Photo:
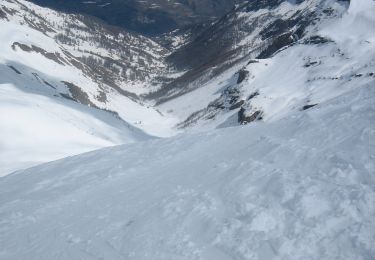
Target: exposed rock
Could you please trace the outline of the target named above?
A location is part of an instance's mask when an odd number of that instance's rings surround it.
[[[310,104],[303,106],[303,108],[301,109],[306,110],[316,106],[318,104]]]
[[[305,44],[322,44],[334,42],[334,41],[331,40],[327,38],[316,35],[314,36],[312,36],[307,38],[302,42]]]
[[[242,107],[238,113],[238,122],[241,124],[247,124],[256,120],[261,120],[262,118],[262,111],[258,110],[251,114],[248,114],[248,111],[244,108]]]
[[[225,109],[225,106],[223,101],[222,98],[219,98],[213,101],[208,104],[208,107],[211,107],[219,109]]]
[[[269,58],[278,51],[282,48],[287,46],[295,42],[294,38],[292,33],[288,32],[289,33],[286,33],[277,37],[276,39],[272,40],[272,43],[265,48],[257,57],[259,59],[264,59]]]
[[[246,64],[249,65],[255,63],[259,63],[259,61],[257,60],[251,60]]]
[[[318,65],[322,62],[314,61],[310,61],[309,59],[309,61],[305,63],[303,67],[307,68],[315,65]]]
[[[239,84],[243,82],[248,76],[249,75],[249,71],[245,70],[246,69],[241,69],[238,73],[237,85],[238,84]]]
[[[250,100],[254,98],[260,94],[258,93],[260,92],[256,91],[251,94],[250,95],[247,99],[248,100]]]
[[[18,47],[22,50],[26,52],[35,52],[41,54],[47,58],[61,65],[63,65],[65,66],[66,61],[61,57],[59,53],[54,53],[48,52],[41,48],[34,45],[29,46],[18,42],[14,42],[11,47],[12,47],[13,50],[16,50],[16,47]]]
[[[229,107],[229,110],[233,110],[241,107],[245,102],[244,100],[240,100],[240,101],[234,104]]]
[[[7,14],[0,8],[0,19],[3,19],[8,20]]]
[[[106,103],[107,101],[107,96],[105,92],[102,91],[101,90],[96,98],[97,100],[103,103]]]
[[[87,93],[82,91],[81,88],[70,82],[62,81],[67,87],[69,91],[71,94],[71,98],[77,102],[92,107],[96,107],[96,105],[95,104],[91,102]]]

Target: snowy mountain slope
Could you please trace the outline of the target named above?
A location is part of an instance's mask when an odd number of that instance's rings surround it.
[[[180,38],[182,46],[171,46],[177,51],[169,57],[188,57],[177,70],[170,69],[166,61],[169,51],[150,39],[111,27],[86,16],[62,14],[21,0],[0,1],[0,175],[65,156],[69,157],[15,172],[0,179],[0,259],[162,259],[251,259],[258,260],[281,259],[375,259],[375,125],[375,33],[375,0],[336,1],[332,0],[282,1],[276,0],[248,1],[205,29],[206,33],[189,43],[189,36]],[[158,90],[149,102],[163,102],[155,107],[141,101],[139,96],[151,90]],[[167,137],[183,131],[203,131],[207,132],[150,140],[149,134]],[[123,143],[118,147],[110,147],[75,156],[70,155]],[[182,78],[189,85],[178,85]]]
[[[0,177],[16,170],[27,168],[38,164],[97,149],[104,147],[148,139],[149,137],[138,129],[132,127],[114,115],[107,112],[94,109],[60,98],[53,98],[35,93],[28,93],[11,83],[0,83]],[[0,71],[0,76],[4,75]]]
[[[70,68],[57,65],[40,55],[36,54],[28,56],[13,52],[7,41],[7,33],[4,29],[0,34],[0,38],[4,40],[0,44],[0,172],[0,176],[37,164],[104,147],[146,139],[147,135],[122,120],[116,114],[89,107],[93,103],[81,104],[75,101],[60,80],[74,80],[89,84],[86,79]],[[15,26],[10,28],[9,35],[13,40],[23,33],[27,33],[31,43],[33,37],[44,39],[43,36],[32,31],[23,31],[24,27]],[[47,38],[43,42],[48,45]],[[40,71],[34,68],[38,67]]]
[[[163,57],[168,54],[168,51],[150,39],[115,27],[111,27],[107,25],[102,21],[88,16],[66,14],[43,8],[23,0],[18,1],[14,0],[2,2],[0,7],[5,15],[4,21],[19,24],[41,32],[53,40],[65,57],[65,65],[75,66],[96,83],[98,89],[106,93],[109,89],[113,89],[120,93],[134,98],[136,96],[130,94],[139,92],[142,87],[149,85],[148,81],[153,78],[158,77],[161,72],[166,66],[163,61]],[[50,52],[47,48],[45,51]],[[8,24],[4,24],[5,28]]]
[[[242,127],[222,129],[196,135],[188,135],[105,149],[42,165],[0,179],[0,259],[221,259],[374,259],[375,227],[374,215],[375,211],[375,129],[373,123],[375,119],[375,89],[371,86],[360,86],[352,90],[305,112],[294,112],[286,119],[268,123],[257,123]]]
[[[171,111],[180,118],[186,118],[178,127],[202,130],[251,122],[258,118],[267,121],[273,121],[287,116],[293,111],[300,111],[334,98],[341,94],[363,85],[373,86],[375,82],[375,35],[372,29],[375,25],[373,15],[375,8],[373,1],[364,1],[360,3],[352,1],[350,7],[342,16],[326,20],[316,25],[307,32],[305,36],[292,45],[282,49],[270,58],[264,59],[252,59],[241,62],[205,83],[199,88],[191,92],[161,104],[159,108],[163,111]]]
[[[0,20],[0,89],[0,176],[41,163],[108,146],[132,142],[149,138],[146,134],[122,120],[116,114],[96,109],[97,105],[92,102],[89,98],[100,94],[97,89],[93,88],[94,82],[83,75],[81,71],[68,63],[69,58],[54,40],[40,32],[29,27],[8,21]],[[87,88],[85,93],[77,85]]]
[[[189,93],[182,95],[174,85],[171,92],[177,90],[176,97],[155,107],[139,99],[139,95],[154,89],[169,90],[161,86],[165,83],[200,69],[199,57],[194,57],[199,66],[189,71],[170,70],[164,59],[171,53],[150,39],[111,27],[85,16],[63,14],[22,1],[1,1],[0,59],[2,82],[5,86],[1,96],[2,100],[13,99],[14,91],[21,91],[19,103],[25,102],[29,106],[36,106],[40,94],[60,107],[61,101],[69,107],[72,99],[83,105],[113,111],[129,124],[132,132],[134,126],[152,135],[167,137],[185,131],[198,131],[247,123],[260,119],[267,121],[275,121],[290,114],[322,103],[361,86],[374,84],[375,63],[374,36],[371,29],[375,25],[372,15],[374,9],[372,1],[352,2],[348,11],[346,2],[309,0],[298,3],[271,1],[266,1],[259,5],[248,3],[238,7],[209,28],[193,43],[187,44],[186,49],[214,50],[214,39],[231,35],[237,36],[228,42],[229,49],[236,47],[235,57],[239,60],[233,64],[230,59],[224,59],[218,66],[220,72],[211,73],[210,69],[199,72],[204,78],[189,78],[192,88],[200,87],[193,91],[188,87],[181,90]],[[26,129],[4,114],[3,128]],[[265,50],[270,46],[275,53],[267,58],[251,59],[252,55],[258,55]],[[13,135],[3,135],[2,141],[14,154],[16,147],[9,141]],[[109,137],[111,144],[126,142],[132,138],[124,133],[125,138]],[[274,44],[284,34],[293,36],[293,40],[282,42],[285,46]],[[37,161],[47,161],[68,154],[66,149],[60,156],[47,157],[43,160],[37,155]],[[197,46],[198,39],[204,40],[208,45]],[[294,37],[300,28],[304,28],[300,38]],[[82,151],[100,146],[88,144]],[[20,153],[25,154],[23,146],[17,146]],[[250,25],[256,21],[259,26],[255,29]],[[70,154],[78,153],[75,147]],[[219,44],[224,52],[229,50]],[[41,140],[36,133],[34,140]],[[250,54],[245,52],[255,47]],[[33,142],[35,147],[44,147]],[[81,126],[86,130],[92,126]],[[183,53],[184,47],[176,53]],[[116,129],[113,136],[119,136]],[[2,161],[8,161],[8,154]],[[33,137],[25,133],[25,138]],[[170,99],[167,93],[163,98]],[[63,143],[68,139],[60,138]],[[235,40],[236,46],[231,45]]]
[[[177,69],[187,71],[182,75],[146,97],[156,100],[161,103],[200,87],[209,81],[237,64],[243,64],[254,58],[268,58],[283,47],[289,46],[308,34],[326,20],[334,20],[344,13],[348,5],[347,1],[340,1],[332,0],[326,1],[318,0],[296,1],[282,1],[269,0],[265,1],[250,1],[240,5],[207,28],[194,40],[180,48],[168,56],[167,60],[174,64]]]
[[[0,175],[8,174],[12,171],[39,163],[57,159],[110,145],[121,144],[149,138],[139,128],[151,135],[170,136],[177,132],[170,127],[177,123],[173,117],[167,118],[154,108],[140,102],[132,91],[142,91],[143,86],[148,86],[148,79],[157,75],[157,68],[162,68],[162,57],[166,51],[156,43],[146,38],[110,28],[99,22],[77,15],[69,15],[42,8],[25,1],[0,1],[0,84],[1,88],[0,95]],[[129,59],[122,57],[128,52]],[[141,58],[148,62],[142,63]]]
[[[169,77],[175,77],[166,73],[167,67],[164,61],[168,51],[155,42],[148,38],[116,28],[107,25],[101,21],[81,15],[70,15],[43,8],[23,0],[11,0],[0,3],[0,8],[3,15],[0,19],[2,30],[1,35],[3,42],[2,60],[24,64],[33,69],[58,79],[53,83],[58,93],[67,94],[77,101],[86,105],[95,106],[118,113],[120,117],[134,126],[142,129],[152,135],[167,136],[173,135],[177,132],[171,129],[177,122],[173,116],[166,117],[150,105],[143,103],[137,95],[159,88],[163,81],[170,81]]]

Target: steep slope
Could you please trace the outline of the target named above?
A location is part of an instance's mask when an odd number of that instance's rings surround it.
[[[353,0],[349,9],[347,1],[329,1],[311,0],[299,2],[281,1],[248,2],[241,5],[212,25],[192,27],[184,32],[189,35],[207,29],[193,41],[180,48],[167,59],[181,58],[175,64],[179,69],[172,71],[165,60],[170,52],[148,38],[131,33],[85,16],[63,14],[23,1],[8,0],[0,3],[1,46],[0,55],[1,75],[4,86],[1,97],[4,103],[14,99],[15,92],[20,98],[17,103],[36,107],[40,99],[45,97],[50,101],[36,114],[45,118],[44,112],[52,109],[54,101],[58,108],[62,101],[67,109],[77,106],[73,101],[82,105],[113,111],[109,118],[120,117],[130,129],[139,128],[151,135],[166,137],[185,131],[198,131],[249,123],[258,120],[271,122],[320,104],[361,86],[375,84],[374,37],[371,29],[375,23],[372,15],[374,8],[372,1],[357,2]],[[22,124],[11,119],[18,114],[7,112],[9,107],[3,106],[2,137],[3,148],[10,151],[1,161],[13,164],[11,158],[21,160],[22,156],[13,156],[17,150],[23,154],[26,147],[9,141],[23,136],[34,137],[33,147],[45,147],[36,143],[44,134],[27,135],[27,131],[16,134],[19,129],[27,129],[28,121]],[[116,128],[115,132],[105,131],[105,142],[98,141],[82,146],[82,151],[98,147],[97,143],[116,144],[132,140],[127,133],[120,139]],[[36,161],[45,161],[70,154],[64,149],[58,149],[62,151],[59,156],[47,157],[43,160],[36,153]],[[86,134],[91,127],[82,125],[78,116],[74,120]],[[147,102],[141,100],[139,95],[146,94],[151,90],[155,90]],[[65,113],[58,109],[61,122],[65,122]],[[69,144],[69,139],[58,137],[60,143]],[[97,116],[97,111],[79,106],[85,111],[92,111]],[[155,108],[149,102],[163,102]],[[79,151],[74,148],[71,154],[75,154]],[[64,133],[56,128],[53,132]]]
[[[353,0],[348,10],[340,3],[330,2],[331,13],[342,13],[342,16],[333,16],[311,26],[307,27],[303,37],[278,51],[268,58],[249,59],[246,55],[244,61],[238,63],[211,79],[200,82],[199,88],[162,104],[158,107],[163,111],[171,111],[180,118],[186,118],[178,127],[185,128],[202,129],[237,125],[251,122],[258,119],[266,121],[272,121],[288,116],[290,112],[305,110],[335,97],[363,85],[375,85],[375,37],[372,29],[375,25],[373,14],[375,10],[375,4],[371,1],[364,1],[360,3]],[[290,10],[286,13],[295,12],[292,5],[286,2],[273,11]]]
[[[124,120],[130,124],[152,135],[163,136],[171,136],[177,132],[170,128],[178,122],[173,115],[164,115],[150,105],[141,101],[138,95],[160,87],[165,82],[176,76],[168,74],[168,67],[165,62],[165,57],[169,52],[151,39],[117,28],[108,26],[101,21],[83,15],[71,15],[57,12],[50,9],[40,7],[24,0],[10,0],[0,3],[3,43],[4,48],[2,52],[4,61],[24,64],[40,76],[41,73],[56,78],[53,83],[49,82],[56,89],[57,95],[67,95],[82,104],[116,112]],[[14,34],[11,30],[20,31]],[[51,87],[42,84],[46,89]],[[15,64],[15,69],[21,70]]]
[[[177,68],[171,71],[165,60],[169,52],[150,39],[124,31],[114,34],[112,28],[83,16],[62,14],[22,1],[9,0],[0,2],[0,131],[0,174],[57,158],[120,143],[127,143],[43,164],[0,178],[0,259],[132,259],[136,260],[195,259],[208,260],[251,259],[258,260],[281,259],[374,259],[375,227],[375,67],[374,0],[369,0],[336,1],[332,0],[283,1],[267,0],[246,2],[212,25],[192,43],[180,37],[184,45],[169,58]],[[161,139],[152,139],[134,125],[157,136],[170,136],[182,131],[209,131]],[[137,95],[148,93],[150,89],[157,90],[148,98],[160,104],[155,108],[143,103]],[[122,56],[123,47],[131,52],[128,64]],[[128,71],[134,78],[123,77],[123,71]],[[138,61],[149,56],[150,61],[143,64]],[[172,61],[179,56],[193,59]],[[113,65],[104,66],[104,60]]]
[[[63,59],[54,61],[62,65],[73,66],[78,69],[95,84],[97,89],[105,94],[111,90],[132,98],[136,98],[135,93],[142,92],[142,87],[149,86],[151,79],[159,77],[166,67],[163,61],[168,51],[150,39],[115,27],[110,27],[102,21],[84,15],[71,15],[40,7],[23,0],[3,1],[0,6],[4,15],[3,20],[11,24],[15,23],[38,31],[52,39],[57,47],[53,50],[44,50],[47,54],[52,51],[57,51]],[[38,52],[38,50],[30,50],[20,42],[20,49],[25,52]],[[7,28],[7,23],[3,23],[2,27]],[[97,101],[104,102],[97,98]]]
[[[362,86],[304,113],[295,112],[287,119],[269,123],[260,123],[238,128],[229,128],[201,134],[158,140],[106,149],[38,166],[0,179],[0,255],[2,259],[216,259],[373,259],[375,238],[374,226],[375,202],[375,131],[373,123],[375,119],[375,92],[373,86]]]
[[[112,145],[144,140],[148,136],[120,119],[116,114],[96,109],[86,93],[71,83],[69,90],[63,82],[72,82],[89,87],[91,82],[81,74],[74,67],[56,63],[65,58],[54,41],[39,32],[24,26],[0,21],[0,36],[2,40],[0,44],[0,134],[0,176],[11,173],[12,171],[32,166],[36,164],[61,158],[71,155]],[[18,48],[25,48],[32,45],[35,50],[49,50],[49,53],[41,52],[23,52]]]
[[[10,71],[5,72],[0,67],[0,77],[6,82],[0,82],[0,177],[16,170],[23,169],[42,163],[97,149],[104,147],[144,140],[149,138],[146,134],[124,122],[116,115],[81,105],[63,98],[48,97],[33,90],[32,78],[26,79],[24,83],[17,79],[17,86],[5,75]]]
[[[180,48],[167,58],[178,69],[186,72],[147,97],[156,100],[161,103],[200,87],[209,80],[221,74],[234,66],[241,64],[246,64],[249,60],[257,58],[269,58],[280,49],[291,45],[307,35],[326,20],[336,19],[341,16],[348,6],[347,2],[333,0],[325,1],[320,0],[292,1],[269,0],[265,1],[250,1],[239,6],[207,28],[194,40]]]
[[[58,31],[53,31],[53,27],[45,27],[55,23],[61,25],[65,19],[72,19],[34,6],[27,6],[17,1],[7,1],[0,4],[1,13],[0,26],[0,87],[0,176],[24,168],[40,163],[112,145],[132,142],[147,139],[148,135],[132,126],[144,116],[149,118],[151,124],[162,117],[157,111],[131,100],[126,94],[105,84],[105,80],[99,82],[94,78],[101,74],[88,74],[89,68],[78,56],[72,55],[73,47],[69,48],[55,41],[54,36],[58,35]],[[110,101],[112,106],[118,106],[118,101],[123,107],[117,110],[124,112],[129,109],[133,112],[127,118],[132,124],[127,123],[114,112],[104,110],[113,110],[106,104]],[[47,22],[46,18],[57,19],[52,22]],[[86,50],[91,47],[82,45],[82,49]],[[104,55],[104,51],[96,49]],[[83,50],[75,52],[83,54]]]

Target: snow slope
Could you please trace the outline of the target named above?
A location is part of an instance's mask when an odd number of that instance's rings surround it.
[[[0,6],[0,155],[0,177],[17,170],[26,168],[37,164],[70,156],[104,147],[148,139],[149,135],[168,136],[173,135],[177,132],[171,129],[177,122],[171,117],[166,118],[154,108],[138,102],[123,94],[120,89],[112,88],[102,82],[98,82],[99,75],[89,75],[89,69],[80,59],[91,51],[95,51],[96,55],[111,56],[117,59],[124,50],[119,48],[117,53],[113,53],[111,48],[97,47],[89,32],[93,31],[74,15],[61,14],[48,9],[39,7],[26,1],[1,1]],[[128,34],[118,34],[117,41],[121,41],[121,35],[126,42],[125,49],[134,52],[140,47],[146,53],[150,50],[152,70],[159,66],[158,55],[162,51],[155,42]],[[66,29],[72,28],[65,24],[69,21],[82,30],[73,29],[77,35],[76,40],[81,39],[80,51],[74,46],[59,43],[54,37]],[[95,31],[102,36],[107,32]],[[148,57],[144,52],[139,57]],[[111,42],[112,49],[116,44]],[[112,35],[106,35],[109,39]]]
[[[375,127],[375,89],[371,86],[360,86],[352,90],[305,112],[293,112],[289,118],[267,123],[259,122],[244,127],[228,128],[195,135],[188,135],[105,149],[38,166],[0,179],[0,259],[9,259],[218,259],[374,259],[375,229]]]
[[[173,135],[177,132],[171,129],[177,122],[172,115],[167,118],[150,105],[143,104],[136,95],[156,86],[151,86],[150,79],[160,76],[161,71],[165,69],[164,56],[168,52],[155,42],[145,37],[116,28],[112,28],[101,22],[84,16],[60,13],[47,8],[43,8],[24,0],[0,2],[0,11],[6,15],[0,18],[0,39],[0,64],[12,66],[22,73],[24,68],[35,81],[34,73],[38,74],[43,91],[58,95],[62,93],[71,96],[79,102],[104,109],[114,111],[124,120],[135,127],[141,129],[151,135],[166,136]],[[67,82],[75,86],[73,91],[62,82]],[[46,85],[43,80],[47,81],[51,85]]]
[[[147,139],[147,135],[132,127],[110,113],[90,108],[62,98],[58,99],[53,99],[42,95],[26,93],[12,84],[0,84],[0,177],[16,170],[27,168],[34,165],[105,147]]]
[[[92,81],[84,76],[74,67],[58,63],[37,52],[22,52],[14,43],[36,46],[54,53],[59,53],[63,57],[63,53],[57,44],[47,36],[36,30],[7,21],[0,20],[0,151],[0,177],[16,170],[23,169],[41,163],[105,147],[147,139],[148,135],[127,123],[114,114],[90,107],[94,103],[82,104],[73,101],[71,95],[62,81],[73,82],[91,89],[90,95],[95,95],[95,89],[91,88]]]

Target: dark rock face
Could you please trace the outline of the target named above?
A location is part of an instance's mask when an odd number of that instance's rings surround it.
[[[6,13],[0,8],[0,19],[3,19],[8,20]]]
[[[307,68],[313,66],[319,65],[321,61],[312,61],[310,60],[305,63],[303,67]]]
[[[310,104],[303,106],[303,108],[301,109],[306,110],[316,106],[318,104]]]
[[[245,102],[244,100],[240,100],[240,101],[235,103],[229,107],[229,110],[233,110],[241,107]]]
[[[257,91],[253,93],[246,99],[249,100],[250,100],[256,97],[257,96],[259,96],[259,92]]]
[[[244,69],[243,69],[239,71],[238,74],[237,84],[239,84],[243,82],[248,76],[249,75],[249,71],[248,71]]]
[[[315,35],[317,36],[312,36],[308,38],[303,41],[304,44],[323,44],[333,42],[332,40],[319,36]]]
[[[81,88],[70,82],[63,81],[62,83],[64,83],[68,89],[71,94],[71,98],[75,101],[84,105],[92,107],[96,107],[90,100],[88,94],[82,91]]]
[[[256,111],[250,115],[247,115],[246,113],[246,109],[242,107],[238,113],[238,122],[241,124],[247,124],[252,122],[256,120],[261,120],[262,111]]]
[[[260,9],[269,8],[273,8],[277,6],[282,2],[285,0],[258,0],[256,1],[248,1],[245,7],[245,9],[247,12],[256,11]]]
[[[259,59],[265,59],[270,57],[275,53],[282,48],[287,46],[293,43],[294,41],[292,33],[289,33],[289,32],[275,38],[270,45],[265,48],[257,57]]]
[[[313,12],[303,15],[298,13],[291,18],[286,20],[280,19],[276,20],[267,27],[260,33],[262,40],[270,43],[265,45],[267,47],[258,55],[257,59],[263,59],[271,57],[274,54],[281,49],[296,42],[298,40],[303,37],[305,29],[315,18],[315,13]]]

